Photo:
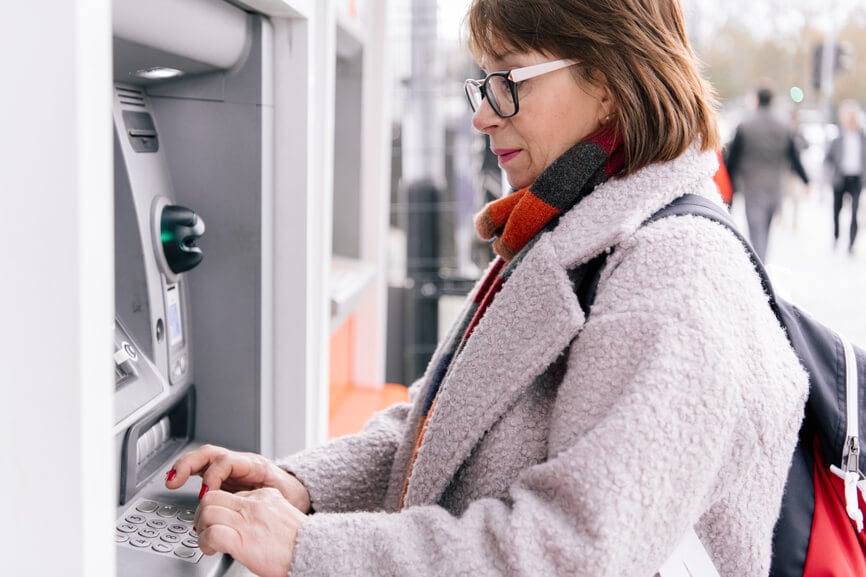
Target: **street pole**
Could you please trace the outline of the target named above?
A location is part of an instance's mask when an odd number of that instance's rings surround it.
[[[833,105],[832,101],[834,92],[834,84],[836,43],[836,0],[830,0],[828,13],[829,25],[824,41],[822,54],[820,84],[821,108],[826,123],[832,122],[833,118]]]
[[[429,179],[437,186],[442,186],[445,166],[443,121],[439,110],[442,78],[438,50],[437,19],[438,7],[437,0],[411,0],[411,68],[403,134],[403,180],[408,183]]]
[[[439,270],[440,266],[439,209],[445,183],[445,130],[439,102],[442,79],[438,49],[438,0],[411,0],[411,68],[402,143],[402,196],[405,200],[405,230],[407,237],[407,276],[404,296],[406,300],[404,326],[408,340],[404,348],[403,382],[410,383],[421,376],[434,351],[438,338],[438,304],[440,279]]]

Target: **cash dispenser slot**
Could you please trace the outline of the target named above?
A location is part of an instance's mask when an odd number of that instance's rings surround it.
[[[146,420],[141,421],[129,428],[124,438],[121,456],[120,487],[120,505],[124,504],[160,469],[170,462],[174,455],[180,452],[192,439],[194,428],[195,400],[195,389],[191,386],[184,396],[168,410]]]

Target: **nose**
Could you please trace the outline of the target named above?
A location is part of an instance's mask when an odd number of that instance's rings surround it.
[[[499,116],[494,112],[487,99],[485,97],[473,114],[472,121],[473,127],[478,131],[482,133],[488,134],[503,123],[504,119]]]

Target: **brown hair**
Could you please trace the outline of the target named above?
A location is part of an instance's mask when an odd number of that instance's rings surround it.
[[[534,51],[560,58],[574,59],[580,64],[572,68],[584,81],[593,82],[593,74],[600,71],[605,76],[617,109],[612,119],[622,136],[625,155],[623,174],[628,174],[651,163],[670,160],[680,155],[699,137],[702,150],[718,149],[719,139],[715,109],[716,101],[712,88],[701,76],[696,57],[689,44],[679,0],[473,0],[467,16],[469,28],[469,47],[477,59],[484,55],[500,57],[503,50]]]

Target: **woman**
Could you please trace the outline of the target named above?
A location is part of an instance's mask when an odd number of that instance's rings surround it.
[[[807,380],[770,308],[744,248],[727,229],[700,217],[671,217],[641,226],[648,217],[683,193],[719,197],[713,181],[718,140],[710,90],[698,73],[677,0],[474,0],[468,16],[471,49],[488,78],[466,83],[476,129],[486,134],[515,193],[488,205],[475,222],[499,254],[468,300],[461,319],[439,347],[424,377],[412,387],[412,401],[375,415],[364,431],[274,464],[258,456],[205,447],[178,460],[166,485],[175,489],[196,473],[209,488],[195,518],[204,552],[226,551],[260,575],[442,575],[600,576],[653,575],[688,529],[694,526],[723,576],[767,575],[771,556],[771,537],[807,391]],[[588,316],[573,287],[582,264],[609,251]]]

